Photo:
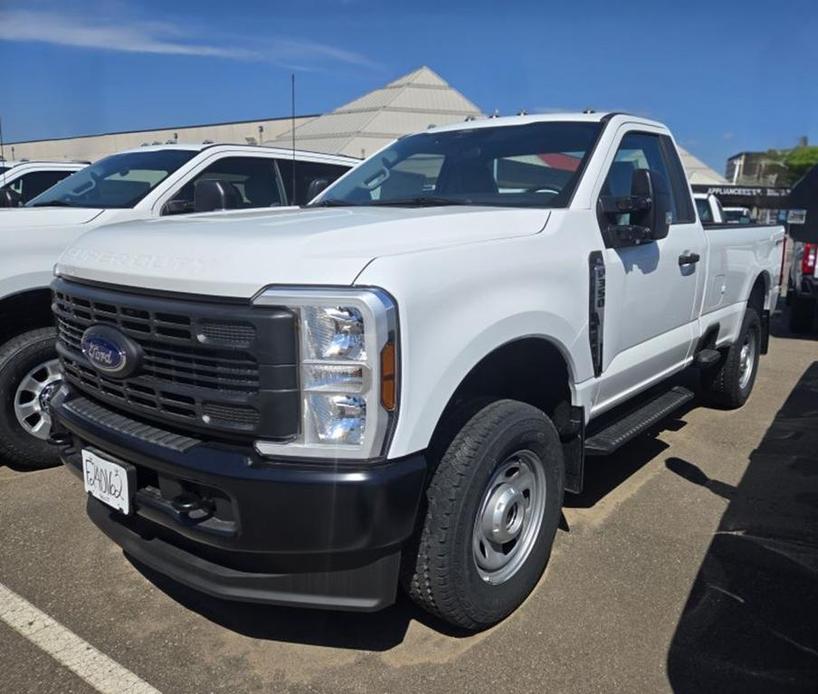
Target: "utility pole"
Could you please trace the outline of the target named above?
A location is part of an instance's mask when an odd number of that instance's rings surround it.
[[[295,205],[296,195],[296,145],[295,124],[296,120],[295,111],[295,74],[291,73],[291,116],[292,138],[292,190],[291,205]]]

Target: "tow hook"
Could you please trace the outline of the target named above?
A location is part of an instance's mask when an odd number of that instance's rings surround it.
[[[192,492],[183,492],[174,498],[171,502],[172,507],[182,516],[194,521],[200,521],[208,518],[213,514],[214,508],[213,500],[203,498]]]
[[[50,433],[47,442],[53,445],[62,446],[70,443],[70,433],[59,425],[53,416],[53,408],[52,403],[54,399],[60,392],[64,382],[60,379],[45,385],[38,397],[42,411],[48,415],[52,423]]]

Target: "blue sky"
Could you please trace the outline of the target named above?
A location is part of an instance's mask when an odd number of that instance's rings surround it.
[[[376,3],[371,0],[321,0],[208,2],[183,0],[169,2],[0,0],[0,111],[6,141],[289,115],[289,73],[297,73],[299,113],[327,111],[426,63],[487,112],[578,110],[588,107],[636,112],[668,122],[681,144],[721,172],[726,156],[739,151],[791,146],[802,134],[818,145],[818,4],[817,0],[768,2],[626,1],[425,2]]]

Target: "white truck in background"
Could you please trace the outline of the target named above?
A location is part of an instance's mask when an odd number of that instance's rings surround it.
[[[87,231],[107,224],[204,211],[280,207],[305,204],[320,190],[359,162],[353,158],[256,146],[217,144],[145,146],[109,156],[90,166],[65,162],[52,167],[62,179],[22,206],[0,211],[0,237],[2,241],[0,268],[0,457],[27,468],[57,464],[57,450],[47,444],[51,418],[42,403],[60,378],[55,345],[50,286],[55,260],[71,242]],[[24,180],[41,164],[21,163],[3,174],[11,187]]]
[[[718,198],[714,194],[702,193],[694,193],[693,195],[699,219],[703,225],[721,225],[727,223],[722,206]]]
[[[36,161],[24,160],[16,161],[0,160],[0,209],[15,208],[22,206],[63,179],[87,166],[91,162],[69,161]]]
[[[750,209],[746,207],[725,207],[723,210],[723,216],[725,223],[746,225],[747,224],[752,224],[754,220]]]
[[[53,289],[64,382],[49,401],[65,465],[84,479],[89,517],[133,558],[195,589],[231,600],[371,611],[392,603],[399,582],[419,605],[462,629],[484,629],[512,612],[536,585],[550,556],[565,492],[581,491],[586,455],[607,455],[695,397],[669,379],[690,366],[700,369],[704,394],[721,408],[739,408],[750,395],[768,336],[769,312],[777,297],[784,229],[776,226],[702,226],[672,136],[663,124],[630,115],[587,113],[488,119],[437,128],[397,140],[335,183],[305,209],[273,215],[261,212],[161,219],[100,229],[81,236],[59,259]]]

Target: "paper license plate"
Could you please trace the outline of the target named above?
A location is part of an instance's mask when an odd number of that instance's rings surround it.
[[[132,481],[135,476],[133,467],[109,460],[87,449],[83,449],[82,454],[84,485],[87,492],[104,503],[126,514],[130,514],[131,508]]]

